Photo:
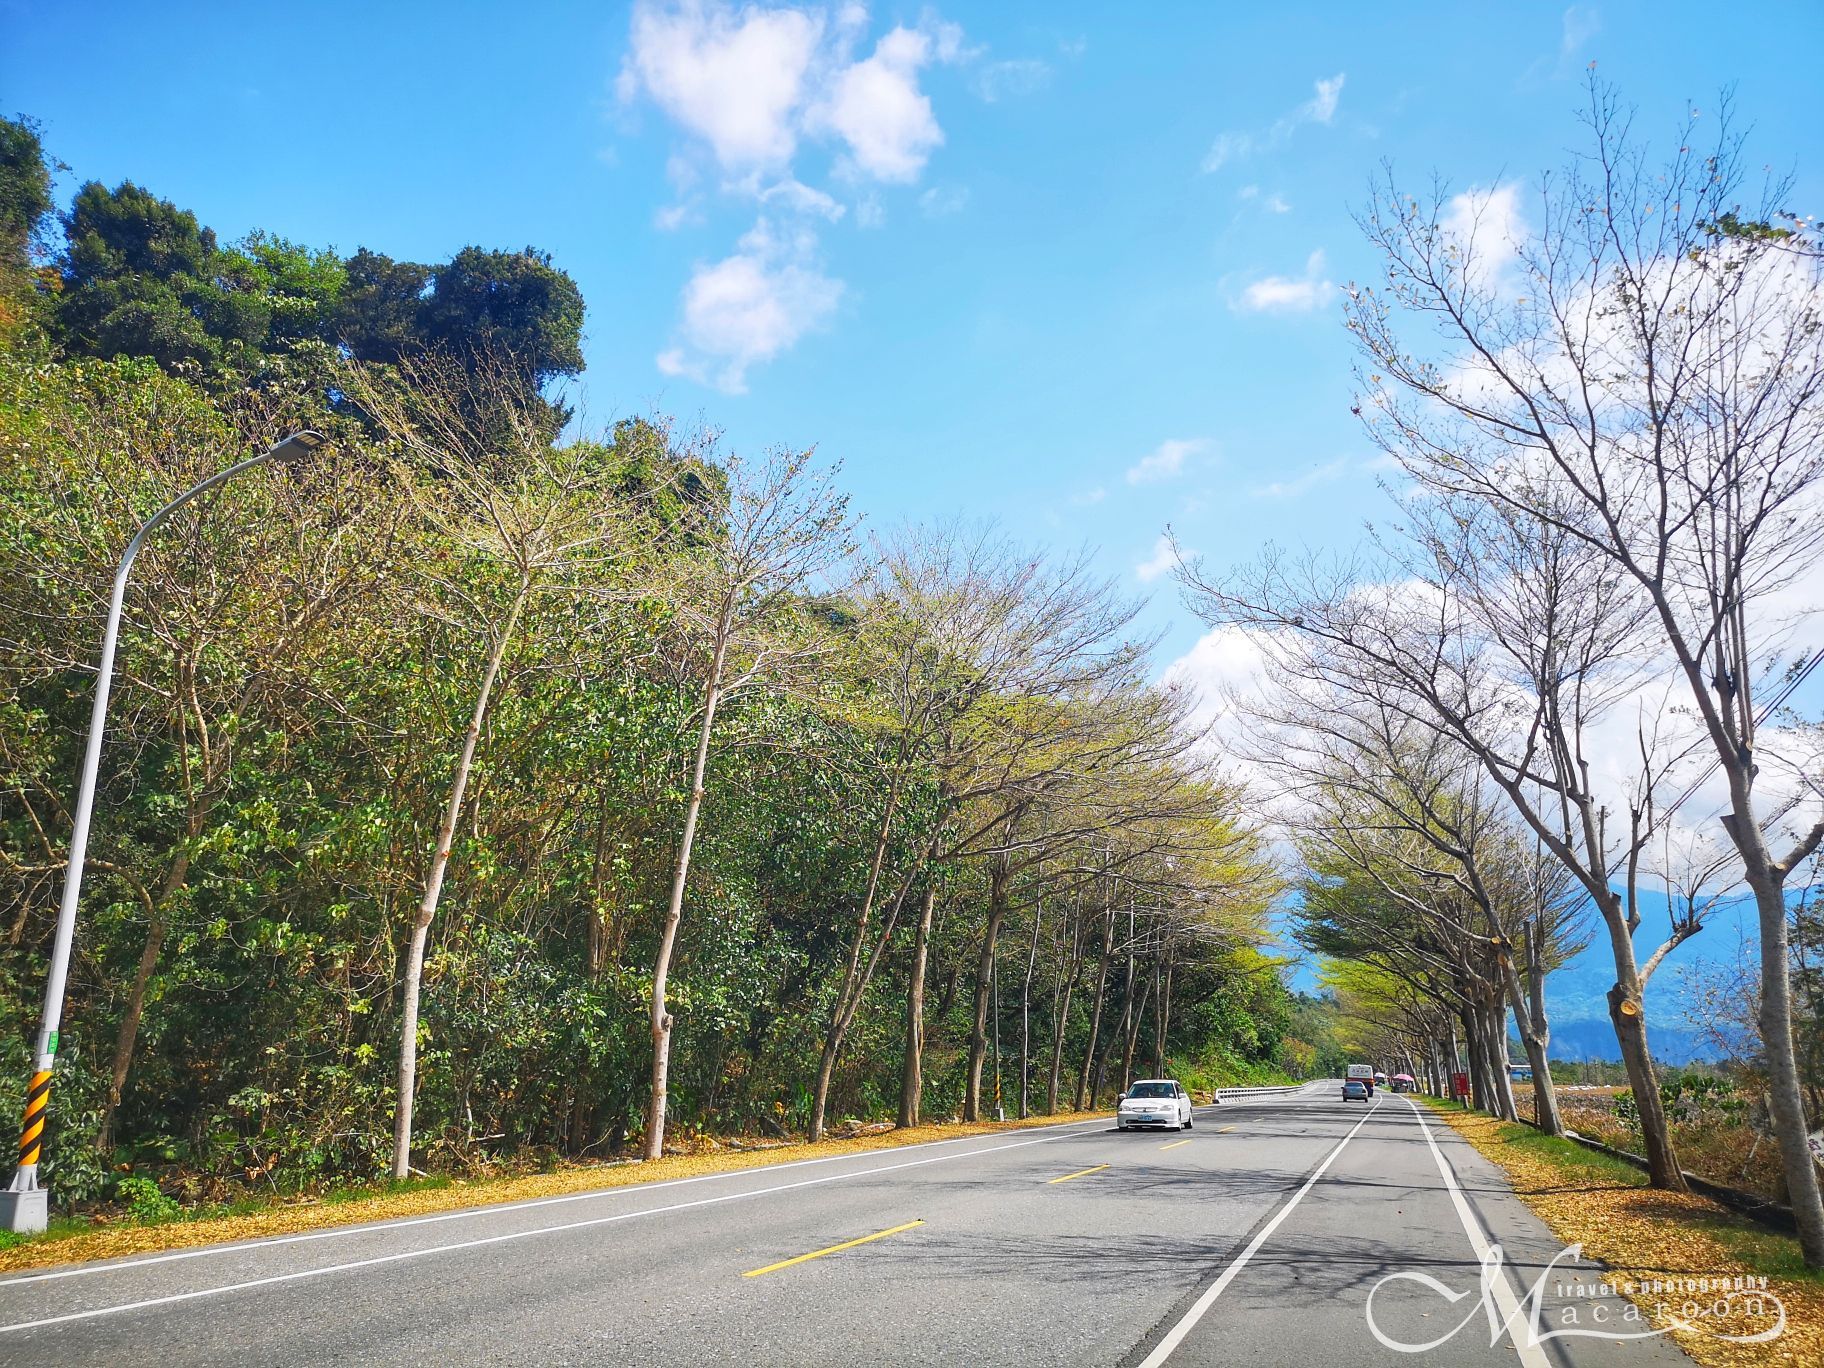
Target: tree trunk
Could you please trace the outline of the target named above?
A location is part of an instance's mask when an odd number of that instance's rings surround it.
[[[983,1068],[987,1052],[990,998],[997,940],[1006,911],[1007,886],[1010,875],[1008,862],[1004,856],[996,856],[991,869],[989,891],[989,911],[979,951],[974,999],[974,1015],[969,1054],[964,1119],[972,1122],[981,1120],[981,1088]]]
[[[1791,1026],[1790,977],[1791,968],[1784,880],[1763,869],[1748,879],[1756,898],[1760,924],[1762,992],[1758,1020],[1767,1063],[1769,1114],[1780,1149],[1789,1202],[1798,1231],[1806,1266],[1813,1269],[1824,1267],[1824,1207],[1821,1203],[1816,1161],[1812,1159]]]
[[[1093,1111],[1104,1078],[1109,1054],[1113,1052],[1118,1044],[1125,1046],[1128,1036],[1128,1028],[1133,1012],[1133,992],[1135,968],[1134,957],[1130,947],[1123,988],[1123,1012],[1114,1032],[1097,1063],[1096,1070],[1091,1083],[1090,1104]],[[1125,1082],[1117,1086],[1121,1091],[1125,1091]],[[1130,930],[1129,944],[1131,948],[1132,940]],[[1125,1081],[1125,1067],[1123,1073]]]
[[[1155,980],[1157,988],[1155,996],[1155,1077],[1166,1077],[1168,1070],[1168,1045],[1173,962],[1168,953],[1162,972],[1156,967]]]
[[[936,893],[935,885],[929,882],[924,891],[908,977],[905,1050],[902,1077],[902,1089],[898,1123],[902,1128],[918,1125],[922,1101],[922,1079],[923,1013],[927,957]]]
[[[1634,1096],[1652,1186],[1681,1193],[1687,1189],[1670,1136],[1647,1039],[1637,991],[1629,996],[1617,984],[1608,991],[1610,1013]]]
[[[130,1069],[150,978],[160,956],[167,927],[162,905],[154,911],[149,923],[146,937],[115,1044],[109,1089],[97,1138],[97,1147],[105,1152],[112,1147],[112,1131]]]
[[[692,775],[692,781],[667,909],[655,960],[650,1009],[650,1025],[653,1053],[643,1157],[649,1161],[662,1156],[668,1094],[669,1049],[674,1022],[666,1006],[667,979],[675,947],[697,823],[704,796],[707,760],[726,656],[728,623],[726,610],[719,623],[710,674],[706,684],[703,711]]]
[[[1033,935],[1029,950],[1029,958],[1021,993],[1020,1064],[1019,1117],[1022,1121],[1029,1116],[1030,1028],[1029,1021],[1031,990],[1042,923],[1042,903],[1035,900]]]
[[[1759,1021],[1767,1061],[1769,1111],[1782,1156],[1789,1201],[1799,1233],[1806,1266],[1814,1269],[1824,1267],[1824,1209],[1821,1205],[1817,1166],[1811,1154],[1791,1028],[1789,964],[1783,889],[1756,889],[1757,902],[1762,903],[1762,998]]]
[[[202,830],[202,812],[195,811],[188,824],[188,839],[175,856],[156,899],[147,898],[144,888],[136,883],[148,912],[147,934],[116,1040],[108,1092],[97,1137],[97,1148],[104,1151],[111,1149],[113,1128],[130,1072],[150,980],[156,968],[168,929],[168,904],[186,881],[190,858],[189,840],[194,840]]]
[[[1498,1115],[1505,1121],[1518,1121],[1518,1113],[1512,1089],[1512,1073],[1509,1067],[1506,1010],[1498,990],[1491,988],[1488,1001],[1483,1009],[1487,1017],[1486,1036],[1489,1043]]]
[[[1081,968],[1082,954],[1082,926],[1079,918],[1071,930],[1071,950],[1068,966],[1061,979],[1061,991],[1054,991],[1051,1058],[1048,1079],[1046,1105],[1047,1114],[1056,1114],[1064,1043],[1068,1023],[1071,1000]]]
[[[1542,936],[1536,923],[1528,922],[1522,929],[1522,950],[1527,966],[1526,991],[1524,995],[1509,955],[1501,955],[1503,979],[1532,1072],[1536,1124],[1546,1133],[1556,1136],[1563,1135],[1563,1125],[1549,1068],[1549,1023],[1546,1014]]]
[[[1139,999],[1129,1023],[1124,1045],[1120,1072],[1122,1091],[1134,1079],[1133,1066],[1152,988],[1150,983],[1143,982]]]
[[[523,580],[508,615],[491,648],[453,775],[448,800],[407,950],[402,1000],[400,1049],[397,1073],[393,1176],[398,1181],[409,1177],[418,1040],[417,1035],[423,964],[428,933],[438,907],[478,743],[502,661],[511,642],[530,590],[529,583]]]
[[[1114,910],[1112,906],[1105,910],[1103,939],[1099,961],[1098,974],[1088,1038],[1078,1078],[1073,1109],[1080,1112],[1086,1109],[1086,1102],[1093,1102],[1093,1094],[1090,1090],[1091,1073],[1098,1050],[1100,1025],[1102,1020],[1106,990],[1108,965],[1112,949]]]
[[[1001,1024],[1002,1018],[999,997],[998,957],[991,966],[991,979],[992,1055],[994,1120],[1005,1121],[1002,1085]]]
[[[866,985],[860,982],[863,949],[899,798],[897,780],[890,791],[878,832],[863,899],[829,1027],[825,1035],[815,1082],[809,1128],[809,1141],[816,1142],[821,1138],[833,1072],[843,1040],[859,1006]]]
[[[1486,1077],[1486,1060],[1480,1039],[1480,1027],[1473,1009],[1466,1003],[1459,1010],[1464,1037],[1464,1052],[1469,1080],[1470,1104],[1479,1110],[1493,1113],[1492,1100]]]

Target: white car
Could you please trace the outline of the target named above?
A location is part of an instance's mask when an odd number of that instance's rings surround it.
[[[1188,1129],[1193,1126],[1192,1103],[1184,1088],[1175,1080],[1169,1079],[1137,1080],[1121,1097],[1117,1112],[1117,1129],[1124,1130],[1145,1127]]]

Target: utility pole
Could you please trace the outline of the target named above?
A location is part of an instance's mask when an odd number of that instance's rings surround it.
[[[244,471],[272,460],[291,460],[308,456],[327,442],[322,434],[307,430],[292,435],[263,452],[203,480],[155,512],[130,539],[115,574],[98,667],[96,689],[72,827],[66,875],[55,934],[32,1073],[25,1101],[18,1166],[10,1186],[0,1193],[0,1228],[15,1233],[40,1233],[48,1226],[48,1192],[38,1184],[38,1175],[74,931],[124,597],[130,569],[147,536],[179,508]]]

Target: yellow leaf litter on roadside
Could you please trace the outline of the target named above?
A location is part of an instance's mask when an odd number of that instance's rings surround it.
[[[1689,1223],[1694,1219],[1732,1219],[1726,1208],[1695,1194],[1672,1194],[1641,1186],[1604,1185],[1597,1182],[1568,1182],[1565,1170],[1502,1139],[1500,1122],[1479,1113],[1440,1110],[1431,1114],[1447,1122],[1508,1175],[1517,1194],[1566,1245],[1582,1243],[1585,1255],[1608,1266],[1620,1280],[1715,1275],[1744,1271],[1741,1258],[1722,1241]],[[1709,1368],[1735,1368],[1739,1365],[1824,1365],[1824,1285],[1770,1276],[1769,1287],[1784,1305],[1788,1324],[1778,1339],[1760,1344],[1731,1343],[1706,1333],[1673,1331],[1671,1337],[1697,1362]],[[1727,1333],[1754,1333],[1768,1328],[1765,1320],[1750,1324],[1743,1314],[1732,1319],[1706,1320],[1713,1329]],[[1632,1298],[1651,1318],[1656,1296],[1638,1295]]]
[[[815,1144],[795,1143],[752,1149],[668,1155],[655,1161],[567,1167],[553,1173],[452,1182],[449,1186],[373,1196],[344,1201],[285,1203],[245,1215],[148,1225],[125,1225],[25,1243],[0,1251],[0,1272],[106,1259],[165,1250],[239,1241],[534,1199],[751,1169],[787,1163],[1106,1117],[1107,1113],[1077,1113],[1033,1118],[1025,1122],[923,1125],[905,1129],[893,1128]]]

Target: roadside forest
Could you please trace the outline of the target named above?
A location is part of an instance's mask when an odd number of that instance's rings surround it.
[[[1298,937],[1334,961],[1339,1006],[1374,1031],[1387,1055],[1438,1086],[1452,1070],[1468,1071],[1476,1105],[1511,1121],[1521,1086],[1542,1129],[1565,1129],[1550,1067],[1549,972],[1588,944],[1606,949],[1616,976],[1607,998],[1634,1136],[1656,1187],[1687,1187],[1672,1124],[1693,1101],[1660,1077],[1647,1022],[1655,974],[1733,898],[1755,909],[1759,961],[1741,975],[1725,1003],[1751,1044],[1733,1051],[1745,1094],[1738,1145],[1778,1155],[1779,1196],[1791,1205],[1809,1267],[1824,1267],[1824,1209],[1819,1198],[1816,912],[1824,773],[1812,694],[1799,692],[1816,667],[1824,529],[1824,264],[1814,220],[1793,210],[1791,183],[1760,170],[1723,99],[1718,116],[1651,140],[1619,97],[1591,75],[1583,138],[1570,163],[1521,192],[1412,186],[1387,169],[1356,217],[1380,265],[1379,278],[1346,289],[1343,316],[1359,350],[1357,413],[1388,464],[1389,507],[1358,554],[1340,560],[1275,550],[1229,573],[1188,565],[1180,576],[1193,605],[1214,627],[1246,634],[1265,654],[1273,686],[1251,701],[1259,764],[1277,779],[1303,860]],[[1510,1017],[1531,1070],[1531,1085],[1512,1084],[1507,1066]]]
[[[201,479],[306,427],[329,439],[306,459],[252,469],[184,510],[156,534],[133,569],[51,1105],[46,1177],[59,1204],[106,1199],[129,1173],[186,1200],[578,1158],[645,1155],[719,1136],[819,1135],[861,1121],[1028,1115],[1105,1104],[1129,1076],[1171,1069],[1202,1085],[1279,1077],[1293,1002],[1260,942],[1281,882],[1242,794],[1218,772],[1184,693],[1158,686],[1135,606],[1077,555],[1028,548],[984,524],[868,525],[847,505],[834,464],[807,450],[739,454],[653,414],[588,429],[563,398],[583,364],[581,291],[545,253],[470,247],[437,264],[307,248],[265,231],[225,244],[191,214],[134,183],[82,185],[62,210],[36,127],[0,121],[0,1043],[0,1113],[19,1116],[59,893],[108,591],[122,548],[147,515]]]

